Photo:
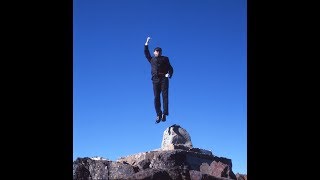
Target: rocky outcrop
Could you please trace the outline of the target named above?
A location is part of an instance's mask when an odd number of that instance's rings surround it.
[[[73,180],[96,180],[123,179],[164,180],[198,180],[207,179],[218,180],[239,179],[243,179],[247,180],[246,176],[237,174],[237,177],[232,171],[232,164],[231,159],[216,156],[210,151],[192,147],[191,139],[188,133],[184,129],[177,125],[173,125],[165,130],[163,139],[161,149],[139,153],[123,157],[115,161],[111,161],[103,158],[77,158],[73,164]]]

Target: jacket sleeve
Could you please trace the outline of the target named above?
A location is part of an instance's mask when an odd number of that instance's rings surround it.
[[[172,76],[174,71],[173,68],[170,63],[169,58],[166,60],[168,60],[168,64],[169,78],[173,77]]]
[[[152,58],[149,51],[148,46],[149,45],[145,45],[144,48],[144,52],[145,56],[149,62],[150,62]]]

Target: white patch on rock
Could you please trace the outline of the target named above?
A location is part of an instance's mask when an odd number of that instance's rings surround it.
[[[89,159],[96,160],[108,160],[104,158],[103,157],[95,156]]]

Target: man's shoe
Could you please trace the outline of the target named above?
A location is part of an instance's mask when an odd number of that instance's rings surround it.
[[[166,120],[166,115],[164,114],[162,114],[162,119],[161,119],[164,123]]]
[[[160,116],[159,114],[156,118],[156,124],[160,122],[161,120]]]

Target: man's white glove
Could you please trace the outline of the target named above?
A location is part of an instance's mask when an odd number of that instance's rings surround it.
[[[169,77],[169,73],[168,73],[164,75],[166,76],[164,77]]]
[[[152,37],[147,37],[147,39],[145,43],[146,47],[147,46],[151,38]]]

